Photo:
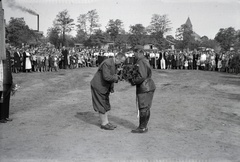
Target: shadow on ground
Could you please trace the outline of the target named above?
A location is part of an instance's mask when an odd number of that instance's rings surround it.
[[[95,125],[96,126],[100,126],[100,121],[99,117],[96,113],[87,111],[88,112],[77,112],[75,116],[77,118],[89,124]],[[136,125],[129,121],[125,119],[111,115],[107,116],[109,117],[109,121],[115,124],[120,125],[128,129],[132,129],[136,128]]]
[[[235,74],[228,74],[220,77],[223,77],[221,78],[232,79],[240,79],[240,76]]]

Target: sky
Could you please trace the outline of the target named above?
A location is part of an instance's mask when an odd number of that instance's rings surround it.
[[[39,30],[41,31],[46,35],[48,28],[53,27],[53,23],[58,13],[66,9],[69,12],[70,18],[74,19],[75,24],[77,24],[77,19],[80,14],[85,14],[89,11],[95,9],[99,16],[99,22],[101,25],[101,29],[105,31],[107,24],[110,19],[120,19],[123,23],[125,31],[129,31],[129,25],[141,24],[146,27],[149,25],[153,14],[157,14],[162,15],[166,14],[171,23],[170,26],[172,29],[167,35],[175,36],[176,29],[186,22],[187,18],[189,17],[193,26],[193,31],[202,36],[206,36],[213,40],[220,28],[225,28],[232,27],[236,30],[240,30],[240,0],[2,0],[6,23],[8,23],[11,17],[18,18],[23,17],[27,25],[33,30],[37,30],[37,16],[33,15],[36,13],[39,14],[39,21],[40,19]],[[33,13],[31,14],[22,10],[27,10]],[[73,36],[77,33],[73,31],[71,33]]]

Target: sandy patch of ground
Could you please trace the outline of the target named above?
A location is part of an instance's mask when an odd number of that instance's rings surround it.
[[[157,86],[152,107],[148,134],[133,134],[129,132],[139,124],[136,117],[135,88],[125,82],[121,82],[115,85],[115,93],[110,95],[112,108],[109,120],[119,126],[113,131],[100,130],[98,114],[93,111],[91,100],[90,81],[97,69],[92,67],[72,70],[63,70],[59,72],[43,73],[27,73],[14,74],[14,79],[22,87],[11,100],[11,116],[14,120],[6,124],[0,124],[0,161],[7,162],[24,162],[81,161],[156,161],[160,160],[171,161],[195,161],[200,160],[217,161],[240,161],[240,106],[240,76],[217,72],[182,70],[153,70],[153,78]]]

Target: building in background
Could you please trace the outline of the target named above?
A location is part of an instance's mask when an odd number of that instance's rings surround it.
[[[192,32],[193,31],[192,35],[196,41],[201,41],[201,36],[199,35],[195,32],[194,33],[193,26],[189,17],[188,18],[185,24],[185,25],[189,27],[189,30],[190,28]]]

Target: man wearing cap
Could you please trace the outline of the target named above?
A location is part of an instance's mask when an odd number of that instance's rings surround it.
[[[92,102],[94,110],[99,113],[99,116],[101,120],[101,129],[110,130],[112,130],[116,128],[116,126],[112,124],[108,121],[108,112],[111,108],[109,100],[109,95],[114,92],[114,83],[118,82],[119,77],[117,73],[116,65],[119,65],[125,62],[126,58],[125,54],[119,53],[115,56],[116,57],[106,59],[100,64],[98,69],[93,78],[91,81],[91,86]]]
[[[144,133],[148,131],[147,125],[150,117],[150,110],[152,103],[153,98],[156,87],[154,82],[151,77],[152,77],[152,72],[151,67],[148,60],[146,59],[144,55],[144,51],[142,46],[136,46],[133,51],[134,51],[134,55],[136,60],[135,66],[136,64],[139,68],[140,77],[137,78],[132,80],[132,84],[137,86],[136,87],[136,95],[138,103],[138,107],[140,115],[139,120],[139,125],[137,129],[133,130],[132,129],[132,133]]]

